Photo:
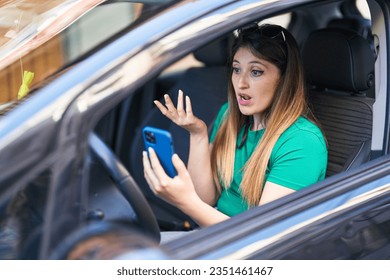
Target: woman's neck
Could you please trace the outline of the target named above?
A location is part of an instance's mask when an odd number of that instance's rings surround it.
[[[251,126],[251,130],[254,131],[260,130],[265,128],[263,118],[262,116],[253,116],[253,122]]]

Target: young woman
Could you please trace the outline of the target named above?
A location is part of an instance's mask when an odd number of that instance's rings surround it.
[[[208,226],[222,221],[258,205],[264,204],[324,179],[327,165],[327,149],[324,137],[307,105],[305,94],[305,82],[300,53],[294,38],[286,29],[276,25],[255,25],[238,30],[230,61],[231,73],[228,95],[228,103],[222,106],[219,112],[209,141],[206,124],[193,114],[190,98],[186,95],[184,108],[183,92],[179,91],[177,107],[175,107],[168,95],[164,95],[165,105],[155,100],[156,105],[164,115],[190,132],[190,149],[188,169],[176,154],[171,158],[179,175],[171,179],[165,173],[152,149],[143,154],[144,174],[149,185],[154,193],[182,210],[201,226]]]

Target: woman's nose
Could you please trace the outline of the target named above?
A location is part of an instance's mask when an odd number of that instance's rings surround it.
[[[248,83],[247,78],[245,74],[241,75],[238,81],[238,84],[239,88],[246,88],[248,87]]]

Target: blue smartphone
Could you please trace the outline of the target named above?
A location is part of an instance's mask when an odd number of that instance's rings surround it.
[[[162,166],[169,177],[174,178],[177,174],[176,170],[173,165],[172,160],[172,155],[174,154],[174,150],[173,141],[170,132],[165,130],[149,126],[143,127],[143,138],[145,147],[147,152],[149,147],[152,147],[156,153]]]

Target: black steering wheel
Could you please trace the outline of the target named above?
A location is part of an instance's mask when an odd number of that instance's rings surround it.
[[[133,178],[121,162],[107,145],[101,140],[99,136],[94,133],[92,133],[89,139],[89,144],[92,152],[98,161],[102,164],[113,180],[118,189],[133,209],[135,213],[137,221],[141,228],[150,234],[153,239],[158,242],[160,241],[160,229],[156,218],[149,204]]]

